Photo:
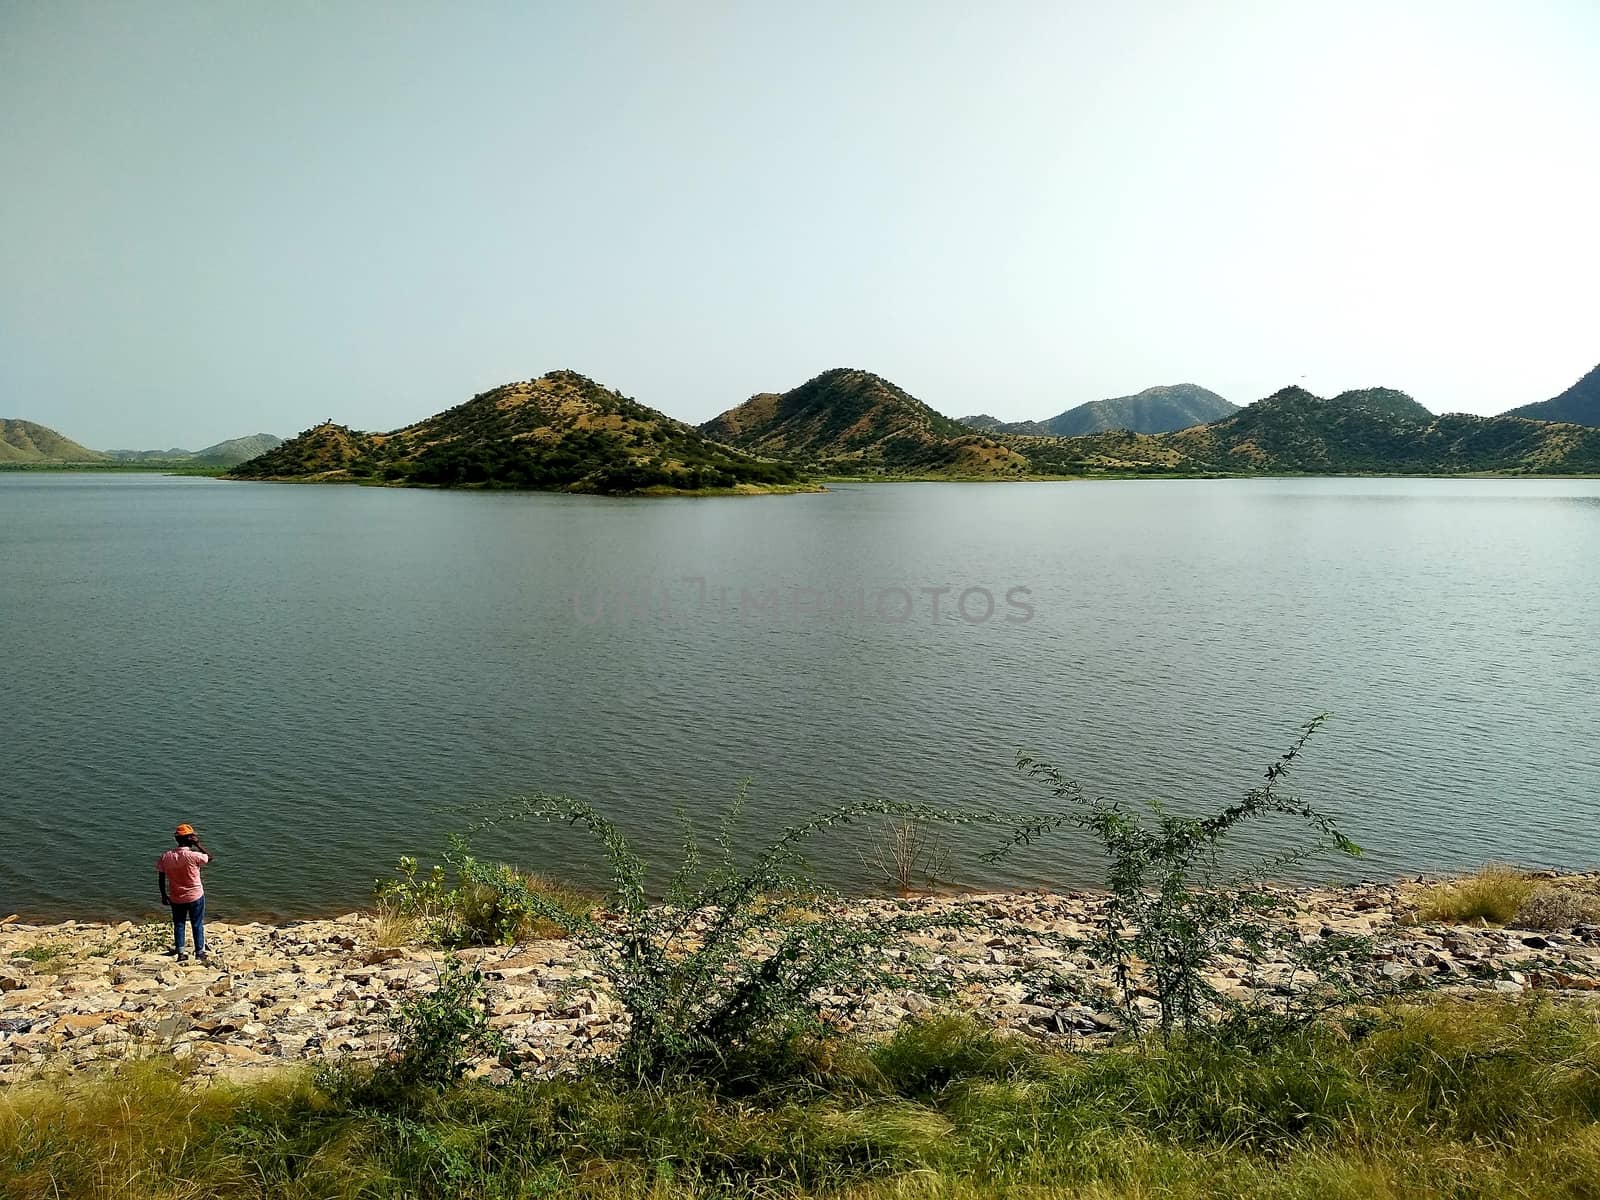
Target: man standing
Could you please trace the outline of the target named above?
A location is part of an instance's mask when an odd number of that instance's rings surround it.
[[[186,921],[193,928],[195,956],[202,962],[207,958],[204,928],[204,894],[200,870],[211,862],[211,855],[204,848],[191,825],[184,823],[177,826],[175,831],[176,847],[165,852],[157,862],[158,879],[163,904],[171,907],[174,925],[176,959],[181,963],[189,960],[185,950]]]

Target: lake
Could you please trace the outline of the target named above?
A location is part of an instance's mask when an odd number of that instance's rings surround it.
[[[1467,868],[1494,858],[1535,865],[1599,866],[1600,481],[1334,479],[843,485],[821,496],[651,500],[256,484],[151,475],[0,473],[0,628],[4,628],[4,766],[0,786],[0,912],[81,918],[154,912],[154,861],[178,820],[194,822],[219,858],[208,879],[213,917],[314,914],[360,905],[400,853],[430,857],[483,806],[536,790],[566,792],[596,803],[658,857],[677,844],[679,809],[708,827],[749,777],[742,846],[823,805],[873,797],[980,804],[1044,800],[1014,769],[1019,749],[1047,756],[1098,794],[1218,804],[1252,785],[1305,719],[1332,712],[1296,781],[1368,850],[1362,861],[1307,869],[1372,877]],[[959,838],[952,873],[964,885],[1090,884],[1096,857],[1081,836],[1062,833],[1001,868],[982,866]],[[593,854],[571,830],[510,826],[483,842],[484,853],[590,880]],[[857,837],[820,847],[819,875],[849,889],[875,886]]]

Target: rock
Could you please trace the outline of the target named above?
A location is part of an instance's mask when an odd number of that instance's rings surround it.
[[[151,1029],[154,1035],[161,1038],[172,1039],[192,1028],[193,1022],[189,1016],[181,1013],[173,1013],[156,1021]]]
[[[1528,935],[1520,938],[1522,945],[1535,949],[1545,949],[1549,947],[1550,943],[1548,939],[1542,936],[1536,935]]]
[[[106,1013],[65,1014],[57,1020],[52,1028],[56,1032],[64,1033],[68,1036],[77,1036],[99,1028],[107,1023]]]

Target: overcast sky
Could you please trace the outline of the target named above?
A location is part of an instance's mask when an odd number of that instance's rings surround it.
[[[944,412],[1036,418],[1154,384],[1195,381],[1244,404],[1292,382],[1322,393],[1378,384],[1404,388],[1434,410],[1492,412],[1557,394],[1600,359],[1600,2],[1549,2],[929,3],[391,4],[0,1],[0,415],[35,419],[95,448],[194,446],[259,430],[288,436],[326,417],[374,430],[400,426],[500,383],[568,366],[690,422],[841,364],[880,372]]]

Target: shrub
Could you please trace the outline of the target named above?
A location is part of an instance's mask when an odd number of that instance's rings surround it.
[[[1600,921],[1600,897],[1593,892],[1570,884],[1543,884],[1535,887],[1532,893],[1521,903],[1509,924],[1517,928],[1542,931],[1567,931],[1580,924]]]
[[[751,1053],[764,1052],[826,1027],[830,1016],[848,1015],[874,988],[904,987],[913,982],[938,990],[945,980],[923,970],[907,939],[919,931],[971,922],[961,913],[854,916],[810,880],[800,847],[817,833],[877,816],[954,823],[997,819],[992,815],[877,800],[833,809],[786,830],[747,864],[737,863],[730,845],[731,826],[742,810],[742,793],[725,817],[712,861],[706,862],[692,830],[686,826],[681,861],[665,890],[664,903],[651,903],[647,891],[647,867],[617,827],[580,800],[541,794],[526,798],[478,827],[532,818],[575,825],[591,833],[603,849],[611,877],[607,919],[573,911],[528,886],[522,877],[487,869],[463,852],[458,861],[465,880],[503,894],[504,902],[550,921],[583,946],[628,1016],[628,1029],[615,1064],[630,1078],[661,1081],[678,1074],[738,1077]],[[828,1013],[823,996],[841,996],[839,1013]]]
[[[988,857],[995,858],[1067,824],[1086,830],[1099,841],[1107,860],[1105,886],[1110,895],[1088,949],[1091,957],[1112,969],[1116,992],[1115,1009],[1129,1031],[1140,1032],[1147,1022],[1138,1001],[1148,993],[1162,1039],[1168,1042],[1177,1029],[1191,1030],[1218,1016],[1231,1017],[1240,1029],[1266,1012],[1226,1001],[1207,977],[1220,955],[1233,951],[1260,962],[1273,947],[1310,971],[1315,981],[1299,997],[1304,1016],[1348,1002],[1361,992],[1338,960],[1360,955],[1367,947],[1360,939],[1332,939],[1313,947],[1302,947],[1296,935],[1271,921],[1292,911],[1292,902],[1266,889],[1268,879],[1288,866],[1330,851],[1354,856],[1361,852],[1326,815],[1279,788],[1305,747],[1327,718],[1323,714],[1304,726],[1292,747],[1267,767],[1263,784],[1208,816],[1187,816],[1170,811],[1157,801],[1146,801],[1145,816],[1117,801],[1090,797],[1053,765],[1022,754],[1017,763],[1026,776],[1044,783],[1063,807],[1026,822],[1008,845]],[[1225,842],[1242,827],[1276,816],[1289,818],[1301,828],[1301,841],[1288,850],[1223,872]]]
[[[496,944],[509,945],[528,938],[562,936],[563,928],[527,908],[520,898],[531,893],[573,915],[587,915],[597,903],[593,894],[539,875],[526,875],[505,864],[478,864],[462,840],[453,838],[444,858],[455,877],[454,884],[445,865],[435,864],[422,876],[417,858],[406,856],[398,860],[395,877],[375,882],[378,911],[377,939],[384,945],[406,944],[418,940],[445,948]]]
[[[377,1091],[418,1088],[441,1089],[459,1080],[475,1057],[504,1052],[504,1042],[488,1023],[484,977],[479,969],[448,957],[438,973],[434,990],[404,999],[389,1021],[396,1039],[393,1049],[372,1080]]]
[[[901,896],[911,896],[917,889],[935,887],[949,866],[950,852],[940,839],[935,836],[927,823],[910,817],[885,818],[860,855],[863,865],[886,883]]]
[[[1512,921],[1520,909],[1534,894],[1536,883],[1510,866],[1490,863],[1473,875],[1435,885],[1423,893],[1418,902],[1418,917],[1427,922],[1457,923],[1484,920],[1503,925]]]

